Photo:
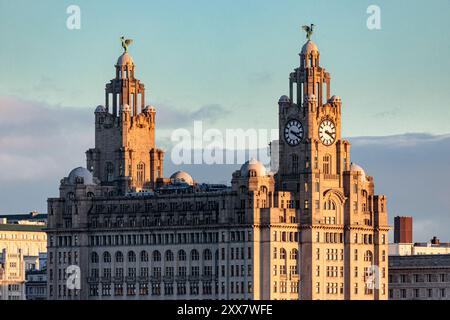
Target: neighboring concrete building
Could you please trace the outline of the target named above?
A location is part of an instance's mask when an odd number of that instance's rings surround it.
[[[25,274],[24,261],[21,250],[14,253],[10,253],[5,249],[3,249],[0,254],[0,300],[25,300]]]
[[[36,270],[30,271],[26,273],[26,281],[25,285],[26,299],[29,300],[47,300],[47,273],[45,269],[41,270]]]
[[[248,161],[232,175],[230,187],[197,183],[187,172],[177,172],[169,178],[163,178],[164,152],[155,146],[156,110],[151,106],[144,107],[144,85],[135,78],[135,65],[129,53],[122,54],[116,62],[116,78],[106,85],[105,106],[98,106],[95,111],[95,148],[87,151],[87,168],[75,168],[61,181],[59,198],[48,198],[48,299],[376,299],[387,299],[387,235],[388,231],[386,198],[375,194],[373,178],[367,175],[363,169],[350,161],[350,143],[341,137],[341,98],[330,95],[330,75],[320,65],[320,53],[313,41],[308,41],[300,52],[300,65],[290,76],[289,96],[281,96],[278,105],[280,133],[279,144],[279,169],[276,174],[269,172],[257,159]],[[77,290],[68,285],[66,270],[73,265],[79,265],[81,285]],[[374,287],[368,280],[376,266],[380,271],[379,283]]]
[[[430,242],[424,243],[399,243],[389,244],[389,255],[394,256],[417,255],[427,255],[446,254],[450,254],[450,243],[441,243],[434,237]]]
[[[39,254],[47,252],[47,236],[44,230],[44,226],[38,225],[7,224],[0,223],[0,250],[6,249],[10,253],[15,253],[21,250],[23,256],[28,256],[39,257]]]
[[[33,211],[28,214],[18,214],[0,215],[0,223],[5,224],[12,224],[33,225],[38,225],[45,226],[47,221],[47,214],[41,213],[35,212],[37,211]]]
[[[450,300],[450,254],[444,254],[442,255],[424,255],[402,256],[389,256],[389,299],[394,300]]]
[[[41,267],[42,259],[47,250],[47,235],[43,230],[44,226],[33,223],[26,223],[22,224],[17,220],[12,219],[16,224],[5,224],[7,218],[3,218],[2,223],[0,223],[0,243],[1,257],[0,261],[1,265],[0,270],[0,299],[11,300],[21,300],[25,299],[25,283],[26,271],[38,269]]]

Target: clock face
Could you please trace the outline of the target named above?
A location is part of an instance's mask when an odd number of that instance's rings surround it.
[[[324,145],[329,146],[333,144],[335,142],[336,138],[336,129],[335,124],[330,120],[326,119],[321,122],[319,129],[319,136],[321,141]]]
[[[290,120],[286,125],[284,131],[284,137],[287,143],[291,146],[296,146],[300,143],[303,138],[304,134],[304,130],[302,124],[297,120]]]

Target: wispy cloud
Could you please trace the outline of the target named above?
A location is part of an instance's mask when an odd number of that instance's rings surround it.
[[[224,117],[227,113],[225,108],[218,104],[211,104],[203,106],[198,109],[190,111],[178,109],[171,105],[163,104],[157,104],[156,107],[158,127],[163,128],[176,128],[182,126],[184,127],[192,125],[193,121],[199,120],[206,121],[210,123],[213,123]]]

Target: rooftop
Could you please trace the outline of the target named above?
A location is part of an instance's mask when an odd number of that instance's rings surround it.
[[[0,224],[0,231],[10,231],[29,232],[44,232],[44,228],[46,228],[45,226],[39,225],[31,225],[13,224]]]
[[[424,255],[402,256],[389,256],[389,267],[400,268],[405,268],[405,269],[414,267],[429,268],[446,267],[450,268],[450,254],[441,254],[439,255]]]

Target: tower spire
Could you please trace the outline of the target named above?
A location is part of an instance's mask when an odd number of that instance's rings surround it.
[[[116,77],[106,84],[105,92],[106,108],[109,111],[112,105],[112,114],[119,117],[121,109],[127,105],[131,107],[131,116],[133,117],[142,112],[145,107],[145,85],[135,78],[135,65],[131,56],[128,52],[128,47],[133,43],[133,39],[126,39],[122,35],[121,41],[124,52],[118,59],[116,65]]]

